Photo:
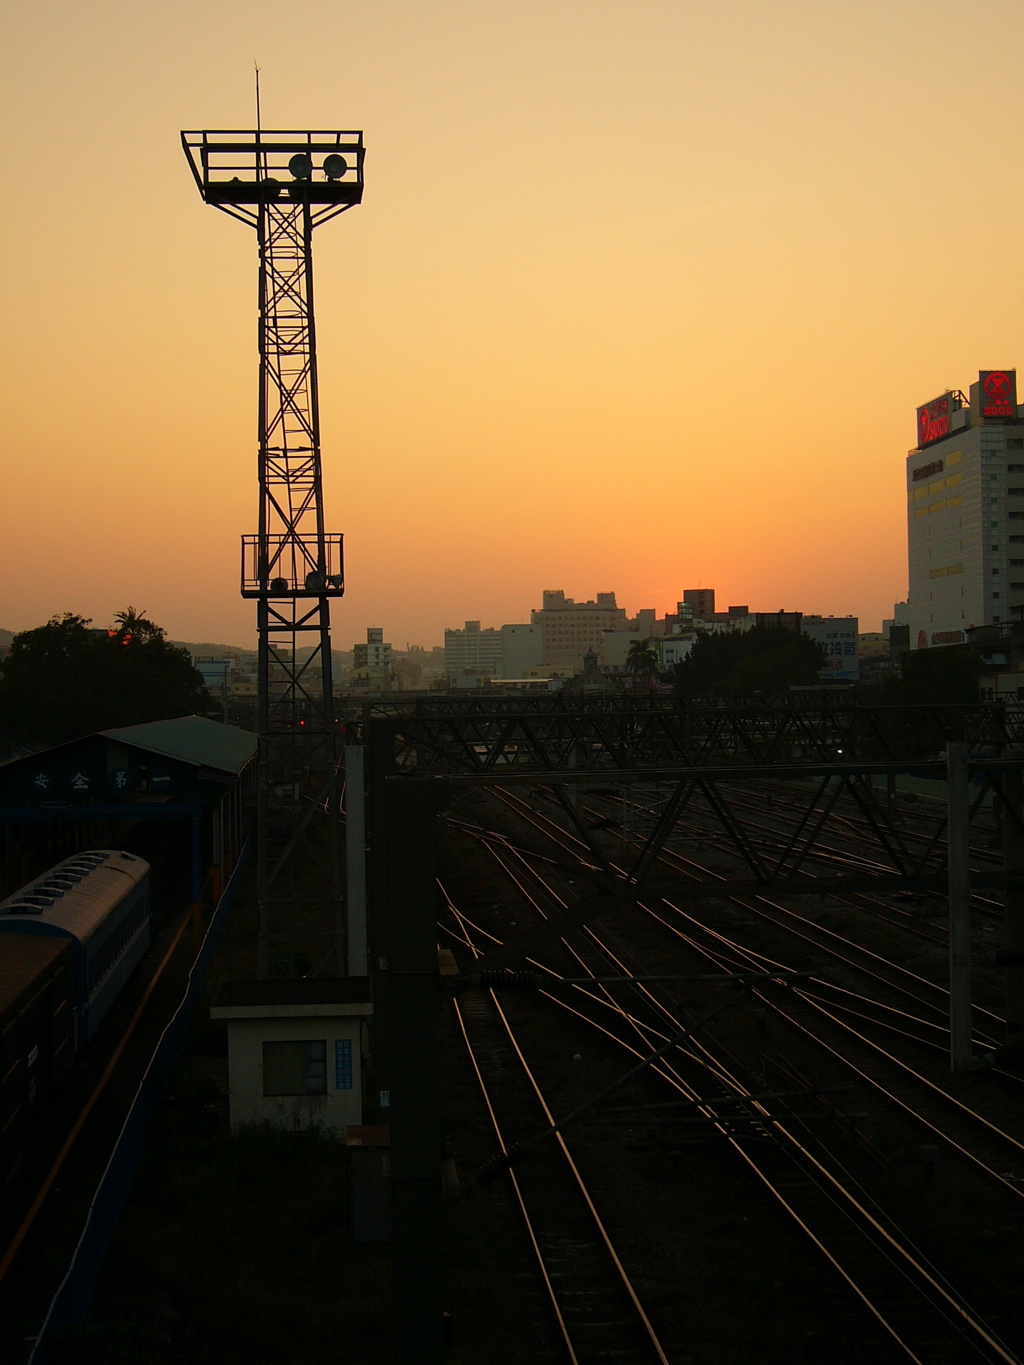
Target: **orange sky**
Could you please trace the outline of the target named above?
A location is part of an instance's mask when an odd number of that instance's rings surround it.
[[[625,607],[670,609],[685,586],[716,586],[722,603],[856,615],[872,630],[906,589],[903,455],[914,440],[914,406],[990,367],[1024,365],[1019,254],[1023,196],[1011,152],[1021,137],[1021,4],[849,0],[375,0],[374,4],[198,0],[42,0],[9,11],[0,43],[0,93],[6,136],[3,365],[4,465],[0,626],[19,630],[71,609],[105,622],[130,601],[180,638],[252,643],[255,611],[237,596],[238,535],[255,529],[256,235],[201,204],[178,144],[179,129],[252,126],[252,59],[262,65],[264,126],[364,128],[367,147],[365,203],[318,234],[316,266],[327,524],[346,533],[348,597],[334,609],[335,644],[347,648],[376,623],[395,644],[440,642],[443,626],[525,620],[546,586],[583,598],[614,589]]]

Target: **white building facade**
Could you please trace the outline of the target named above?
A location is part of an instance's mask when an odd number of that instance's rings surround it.
[[[541,627],[531,624],[506,624],[501,627],[502,647],[502,663],[501,676],[506,679],[522,679],[529,676],[542,665],[543,659]]]
[[[909,594],[907,606],[911,649],[961,643],[970,627],[1019,621],[1024,605],[1024,411],[1017,406],[1015,370],[981,371],[967,398],[952,390],[918,409],[919,444],[907,456]]]
[[[604,631],[623,631],[627,629],[626,610],[617,606],[614,592],[597,593],[594,600],[579,602],[565,596],[563,590],[544,590],[541,609],[531,611],[531,623],[540,629],[542,641],[542,656],[544,665],[578,672],[582,669],[583,657],[588,650],[593,650],[601,657]]]
[[[227,1022],[228,1042],[230,1124],[233,1131],[258,1125],[287,1130],[315,1129],[342,1137],[348,1127],[362,1123],[362,1071],[368,1022],[372,1015],[367,978],[300,978],[226,983],[210,1012],[211,1019]]]
[[[502,631],[494,628],[481,629],[480,621],[466,621],[463,629],[446,628],[444,636],[444,664],[446,675],[453,679],[463,674],[486,676],[501,675],[503,667],[503,652]]]
[[[383,640],[383,628],[375,627],[367,627],[367,642],[353,644],[353,662],[355,670],[369,668],[390,670],[393,664],[392,645]]]

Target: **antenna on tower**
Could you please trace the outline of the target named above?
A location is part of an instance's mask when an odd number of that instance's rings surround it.
[[[255,80],[256,125],[258,134],[262,130],[261,121],[260,92],[260,69],[254,60]]]

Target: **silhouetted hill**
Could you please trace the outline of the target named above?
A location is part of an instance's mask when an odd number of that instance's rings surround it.
[[[255,658],[257,654],[256,648],[247,648],[235,645],[230,645],[205,642],[193,642],[173,640],[170,644],[187,649],[193,657],[218,658],[229,656],[251,657]]]
[[[170,639],[169,644],[186,649],[193,658],[211,658],[236,657],[257,660],[257,650],[236,645],[208,642],[190,642]],[[353,663],[352,651],[334,649],[331,654],[336,666],[351,668]],[[8,646],[16,632],[0,629],[0,648]],[[311,648],[298,650],[298,658],[303,658],[311,652]]]

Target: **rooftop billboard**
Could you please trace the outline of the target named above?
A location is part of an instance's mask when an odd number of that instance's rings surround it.
[[[918,448],[923,448],[947,436],[950,431],[951,413],[960,406],[952,390],[947,392],[917,409]]]
[[[983,371],[979,373],[981,412],[982,418],[1017,418],[1016,379],[1015,369],[1006,371]]]

